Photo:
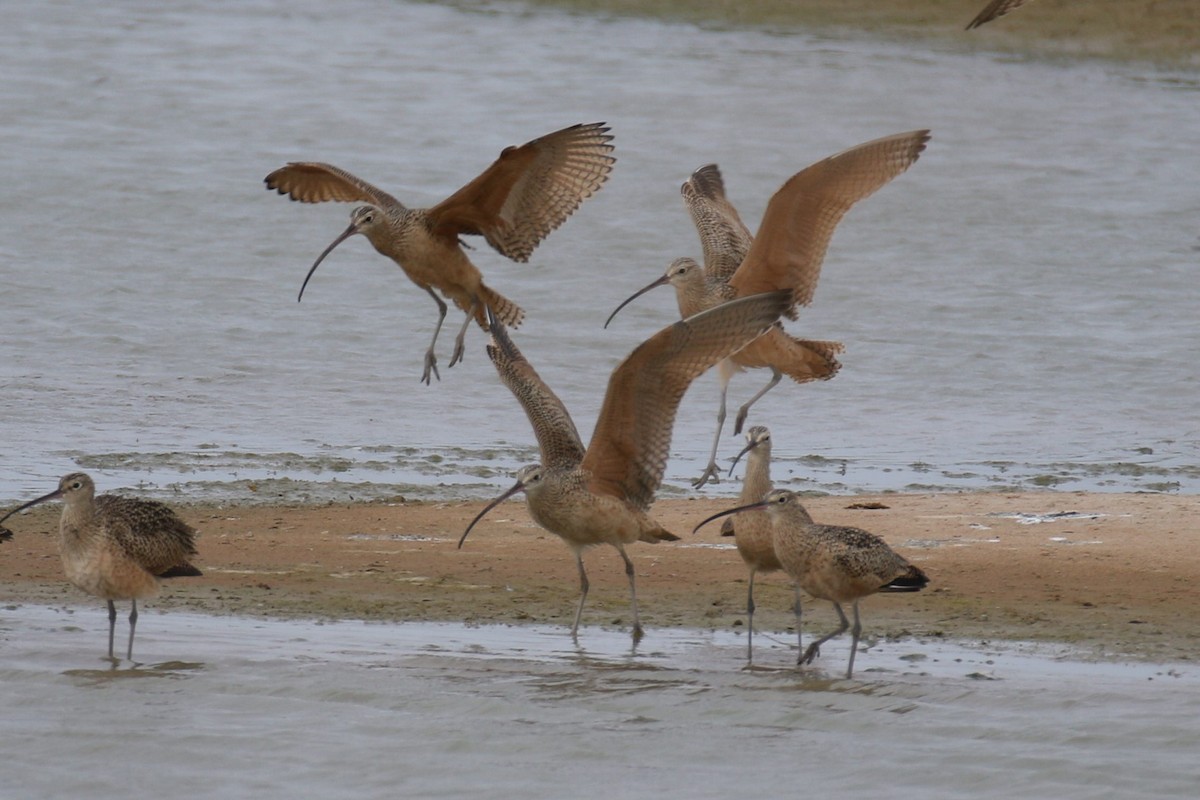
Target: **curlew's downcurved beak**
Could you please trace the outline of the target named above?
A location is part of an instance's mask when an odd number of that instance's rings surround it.
[[[332,242],[320,255],[308,272],[302,284],[297,300],[299,303],[302,298],[305,288],[311,277],[319,265],[334,248],[342,242],[359,231],[356,224],[351,223],[349,227]]]
[[[756,440],[748,443],[733,460],[728,474],[731,478],[734,469],[741,458],[751,450],[760,444],[762,440]]]
[[[458,549],[461,549],[466,538],[476,524],[491,510],[505,500],[525,489],[525,486],[522,481],[518,481],[515,485],[487,505],[470,523],[462,535],[458,543]]]
[[[749,510],[757,510],[766,508],[771,504],[764,500],[758,502],[729,509],[715,514],[705,519],[695,526],[692,532],[694,534],[702,527],[706,524],[718,518]]]
[[[621,309],[638,297],[659,286],[669,283],[669,276],[665,274],[663,276],[639,290],[624,301],[612,312],[603,327],[606,329],[611,321]]]
[[[60,488],[48,494],[28,502],[12,510],[0,518],[0,523],[2,523],[10,517],[22,511],[47,501],[59,499],[63,496]]]

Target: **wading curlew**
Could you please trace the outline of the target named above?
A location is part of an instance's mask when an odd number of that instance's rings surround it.
[[[812,663],[826,641],[850,629],[852,640],[846,677],[851,678],[861,629],[858,605],[860,599],[878,592],[916,592],[929,584],[925,573],[895,552],[878,536],[854,527],[816,524],[793,491],[773,490],[761,501],[720,512],[699,523],[694,530],[715,519],[729,514],[764,509],[770,514],[776,554],[783,569],[799,587],[814,597],[831,601],[840,618],[840,627],[801,650],[797,665]],[[853,609],[853,627],[848,621],[841,604],[851,602]],[[800,610],[797,604],[798,624]]]
[[[379,253],[393,259],[416,285],[428,292],[438,306],[439,319],[424,359],[422,381],[428,385],[438,375],[435,345],[448,308],[435,289],[467,313],[448,366],[453,366],[463,357],[465,332],[473,318],[487,330],[486,307],[504,324],[517,327],[525,315],[521,308],[483,283],[482,276],[464,251],[462,235],[482,235],[493,248],[513,261],[526,262],[536,246],[605,183],[615,161],[609,128],[603,123],[574,125],[518,146],[507,147],[488,169],[441,203],[426,209],[411,209],[389,194],[337,167],[317,162],[293,162],[265,177],[266,186],[301,202],[343,201],[368,203],[351,211],[351,225],[322,252],[305,277],[298,299],[318,266],[337,245],[355,234],[364,234]]]
[[[55,491],[22,505],[0,518],[0,523],[18,512],[47,501],[62,499],[64,506],[60,521],[59,548],[64,570],[69,581],[82,590],[107,601],[110,625],[107,656],[113,660],[116,611],[114,600],[132,600],[127,658],[131,660],[137,616],[137,600],[157,595],[160,578],[202,575],[187,559],[195,554],[195,531],[161,503],[112,495],[94,496],[95,484],[85,473],[72,473],[63,477]]]
[[[966,30],[971,30],[1007,14],[1024,5],[1029,0],[991,0],[966,27]]]
[[[826,250],[840,220],[854,204],[875,192],[915,163],[931,135],[926,129],[875,139],[820,161],[791,176],[769,201],[757,234],[753,238],[725,194],[723,182],[715,164],[699,168],[680,190],[700,236],[705,267],[687,257],[673,261],[665,274],[622,302],[608,320],[635,298],[659,285],[673,285],[681,315],[685,317],[733,298],[780,289],[790,289],[793,302],[784,316],[797,319],[796,308],[812,302]],[[798,339],[789,335],[779,325],[719,365],[721,396],[715,434],[707,467],[693,485],[697,488],[719,480],[716,453],[725,418],[727,387],[734,374],[745,369],[766,368],[773,372],[769,381],[738,410],[734,431],[740,433],[751,406],[777,384],[785,373],[798,383],[829,379],[841,368],[835,356],[843,349],[841,343]]]
[[[630,589],[633,636],[636,642],[642,635],[637,606],[634,567],[624,547],[636,541],[654,542],[678,539],[647,514],[662,479],[668,457],[673,424],[680,400],[695,378],[768,328],[789,304],[787,292],[773,292],[739,299],[670,325],[642,343],[613,371],[591,440],[586,450],[564,405],[522,355],[497,319],[491,318],[492,344],[486,349],[502,380],[520,402],[534,430],[541,451],[542,463],[521,468],[514,486],[485,507],[470,523],[459,541],[459,548],[482,517],[506,498],[524,490],[530,514],[539,525],[560,537],[575,555],[580,581],[580,596],[570,634],[575,639],[589,586],[582,558],[584,548],[605,543],[615,547],[623,559]]]
[[[749,571],[747,598],[747,663],[753,663],[754,580],[758,572],[769,573],[782,569],[774,548],[771,521],[766,511],[747,511],[734,518],[728,518],[722,528],[722,533],[734,536],[737,549]],[[752,426],[746,433],[747,444],[734,460],[730,475],[742,456],[748,454],[745,474],[740,499],[743,506],[761,501],[773,488],[770,473],[771,439],[769,430],[763,426]],[[793,610],[796,616],[798,647],[801,641],[801,601],[799,585],[794,585],[795,593]]]

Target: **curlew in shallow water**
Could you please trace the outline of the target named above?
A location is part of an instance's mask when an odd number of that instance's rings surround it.
[[[821,645],[850,628],[852,639],[846,677],[851,678],[861,630],[858,604],[862,598],[880,592],[915,592],[925,587],[929,581],[924,572],[891,549],[880,537],[858,528],[815,523],[794,492],[774,489],[761,501],[733,508],[708,517],[696,526],[695,531],[708,522],[723,516],[748,511],[767,510],[771,517],[774,547],[781,566],[797,585],[813,597],[831,601],[840,619],[839,627],[802,650],[797,665],[812,663],[819,654]],[[853,625],[848,621],[841,604],[852,603]]]
[[[196,555],[194,530],[162,503],[112,495],[95,496],[95,484],[86,473],[72,473],[62,477],[56,490],[16,508],[0,519],[0,523],[19,512],[47,501],[62,500],[64,504],[59,531],[59,551],[67,579],[78,588],[107,601],[109,616],[108,658],[114,660],[115,600],[131,600],[130,629],[126,658],[131,661],[138,612],[136,600],[156,596],[161,578],[202,575],[201,571],[188,562],[189,557]]]

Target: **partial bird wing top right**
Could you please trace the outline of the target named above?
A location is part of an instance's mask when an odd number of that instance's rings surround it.
[[[918,130],[877,139],[849,149],[811,165],[790,178],[769,201],[761,224],[745,260],[729,281],[740,297],[783,288],[792,289],[794,305],[808,305],[813,297],[826,251],[838,223],[855,203],[871,195],[904,171],[916,161],[930,137],[929,130]]]
[[[710,164],[697,169],[681,187],[681,195],[697,229],[702,245],[706,277],[727,281],[745,259],[754,238],[726,197],[722,176],[716,164]]]
[[[604,123],[576,124],[521,145],[506,148],[492,165],[474,180],[428,211],[434,234],[453,240],[462,234],[483,235],[496,250],[515,261],[525,262],[539,243],[570,216],[584,200],[596,192],[608,178],[615,160],[608,127]]]
[[[769,329],[791,301],[789,293],[778,291],[730,301],[664,328],[637,347],[613,372],[583,465],[592,475],[591,491],[625,500],[644,510],[649,507],[661,482],[667,461],[673,427],[680,400],[695,378]]]
[[[264,180],[268,189],[274,189],[296,201],[311,203],[330,201],[363,202],[382,208],[393,206],[403,207],[396,198],[352,174],[332,165],[316,162],[292,162],[268,175]]]
[[[993,0],[984,7],[974,19],[967,25],[966,29],[971,30],[1015,10],[1025,4],[1028,0]]]
[[[489,321],[493,342],[487,346],[487,353],[495,365],[501,379],[519,401],[527,415],[539,444],[543,466],[551,468],[573,468],[584,458],[584,449],[575,425],[563,403],[542,379],[512,341],[502,323],[491,317]]]

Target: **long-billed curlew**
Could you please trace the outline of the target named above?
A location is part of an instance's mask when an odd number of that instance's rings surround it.
[[[503,325],[491,317],[492,344],[486,349],[500,376],[524,408],[538,441],[542,462],[519,469],[515,485],[483,509],[464,531],[458,547],[483,516],[505,499],[524,490],[530,514],[539,525],[560,537],[576,555],[581,593],[570,633],[576,636],[589,585],[582,558],[585,547],[607,543],[617,549],[623,559],[630,590],[634,641],[643,636],[637,608],[634,568],[624,547],[636,541],[654,542],[678,539],[647,514],[661,481],[668,457],[672,430],[678,406],[690,383],[699,375],[767,329],[789,304],[787,292],[773,292],[739,299],[670,325],[641,344],[613,371],[591,440],[586,451],[567,409],[515,346]]]
[[[991,0],[966,27],[966,30],[971,30],[1009,13],[1024,5],[1029,0]]]
[[[779,289],[791,289],[793,302],[785,315],[795,320],[797,307],[808,305],[813,297],[826,250],[840,220],[854,204],[875,192],[915,163],[931,135],[926,129],[875,139],[819,161],[790,177],[769,201],[756,237],[752,236],[725,195],[723,182],[715,164],[699,168],[680,190],[700,236],[705,267],[687,257],[673,261],[664,275],[629,297],[610,315],[609,320],[629,302],[659,285],[673,285],[681,315],[685,317],[729,299]],[[777,384],[784,373],[799,383],[832,377],[840,367],[836,355],[843,349],[841,343],[798,339],[787,334],[781,326],[774,326],[768,333],[719,365],[721,396],[715,434],[707,467],[693,486],[719,481],[716,453],[725,418],[727,386],[733,375],[747,368],[769,368],[771,379],[738,410],[734,432],[740,433],[751,406]]]
[[[723,534],[727,527],[734,537],[737,549],[749,570],[747,601],[747,662],[752,664],[753,656],[754,581],[758,572],[769,573],[782,569],[774,548],[771,521],[766,511],[747,511],[734,518],[730,517],[722,528]],[[746,505],[761,501],[773,488],[770,472],[771,438],[769,430],[763,426],[752,426],[746,433],[747,444],[734,460],[734,467],[741,457],[748,453],[745,475],[740,496],[741,502]],[[794,603],[798,643],[801,636],[800,628],[801,606],[800,588],[796,584]]]
[[[696,526],[695,531],[708,522],[729,514],[766,509],[771,517],[774,546],[779,561],[785,571],[799,587],[814,597],[831,601],[840,618],[840,627],[809,645],[798,657],[798,665],[812,662],[818,655],[822,644],[849,629],[853,635],[846,677],[851,678],[861,630],[858,605],[860,599],[878,592],[916,592],[929,584],[925,573],[895,552],[878,536],[858,528],[815,523],[794,492],[774,489],[763,500],[724,511],[709,517]],[[854,620],[851,626],[841,606],[845,602],[852,603]]]
[[[351,225],[322,252],[305,277],[298,299],[318,266],[337,245],[354,234],[364,234],[378,252],[394,260],[413,282],[430,294],[438,306],[439,319],[425,357],[422,381],[429,385],[432,376],[439,377],[434,347],[448,308],[434,290],[438,290],[468,315],[458,334],[449,367],[463,358],[465,333],[472,318],[487,330],[486,307],[506,325],[517,327],[525,315],[521,308],[484,284],[480,273],[464,252],[462,235],[482,235],[495,250],[517,262],[527,261],[535,247],[605,183],[615,161],[608,127],[603,123],[577,124],[520,145],[506,148],[488,169],[441,203],[426,209],[409,209],[392,196],[349,173],[326,163],[294,162],[267,175],[265,185],[300,202],[314,203],[331,200],[368,203],[351,211]]]
[[[95,496],[95,484],[86,473],[72,473],[62,477],[56,490],[10,511],[0,522],[21,511],[47,501],[61,499],[65,505],[60,519],[59,548],[64,570],[69,581],[80,589],[107,601],[110,625],[107,656],[114,660],[113,652],[116,611],[114,600],[132,600],[127,658],[131,660],[137,616],[137,600],[157,595],[160,578],[202,575],[201,571],[187,561],[195,553],[195,531],[166,506],[158,502],[108,495]]]

